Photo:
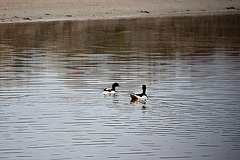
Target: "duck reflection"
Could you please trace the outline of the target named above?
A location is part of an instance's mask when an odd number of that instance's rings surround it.
[[[143,111],[147,109],[146,102],[146,100],[145,100],[131,99],[130,102],[130,104],[142,104],[142,109]]]
[[[146,105],[146,100],[132,99],[130,100],[130,104],[137,103],[135,104],[140,103],[142,103],[140,104]]]
[[[146,105],[143,105],[142,108],[142,110],[146,110],[147,109]]]

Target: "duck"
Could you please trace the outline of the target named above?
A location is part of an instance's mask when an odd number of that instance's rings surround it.
[[[146,94],[146,85],[144,84],[143,83],[142,88],[143,92],[140,94],[132,94],[129,96],[133,99],[131,100],[147,100],[148,98]]]
[[[111,95],[116,93],[116,87],[120,87],[120,85],[116,82],[112,84],[112,88],[111,89],[109,88],[105,88],[102,94],[105,95]]]

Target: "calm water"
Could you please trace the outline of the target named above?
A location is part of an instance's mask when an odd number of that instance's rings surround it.
[[[240,155],[240,28],[240,15],[219,16],[156,18],[143,19],[69,22],[32,23],[22,24],[0,24],[0,159],[35,159],[124,159],[135,160],[178,159],[187,159],[238,160]],[[141,92],[141,84],[146,84],[149,100],[145,103],[130,103],[129,95],[133,92]],[[101,93],[103,88],[111,86],[113,82],[117,82],[122,86],[117,88],[118,94],[113,97],[104,97]]]

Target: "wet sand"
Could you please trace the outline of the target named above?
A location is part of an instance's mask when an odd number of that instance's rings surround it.
[[[227,13],[240,14],[240,1],[238,0],[170,0],[166,1],[166,0],[110,0],[39,0],[35,1],[29,0],[0,0],[0,23],[17,22],[40,21],[68,20],[100,19],[118,18],[139,17],[144,17],[172,15],[188,15],[194,14],[198,15],[205,14],[223,14]]]

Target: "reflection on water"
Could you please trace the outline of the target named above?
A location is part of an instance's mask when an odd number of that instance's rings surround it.
[[[240,88],[240,28],[239,14],[220,16],[184,17],[120,20],[34,23],[20,24],[0,24],[0,31],[0,134],[0,158],[5,159],[154,159],[238,159],[240,155],[240,102],[239,98]],[[133,92],[141,92],[141,84],[147,84],[149,100],[144,104],[140,102],[130,102],[129,95]],[[119,82],[121,87],[117,88],[118,94],[113,97],[104,97],[101,93],[103,88],[110,87],[113,82]]]

